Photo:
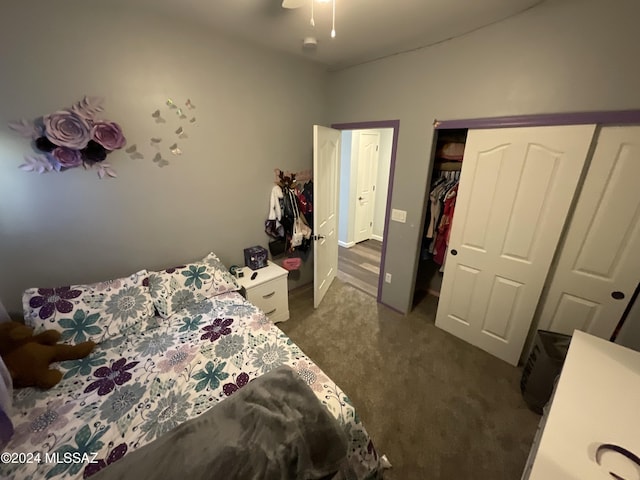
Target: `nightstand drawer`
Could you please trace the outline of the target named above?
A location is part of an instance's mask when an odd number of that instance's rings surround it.
[[[274,321],[280,321],[288,319],[288,302],[287,277],[283,276],[253,287],[246,289],[246,299],[258,307]]]
[[[268,266],[252,272],[247,266],[242,269],[244,275],[237,280],[243,291],[243,294],[247,300],[262,310],[273,323],[289,320],[287,279],[288,271],[274,263],[268,262]]]

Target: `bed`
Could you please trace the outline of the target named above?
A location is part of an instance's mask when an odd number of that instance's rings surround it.
[[[158,272],[142,271],[125,278],[97,284],[46,289],[29,289],[24,293],[25,321],[37,330],[56,328],[62,331],[62,340],[73,344],[90,338],[98,344],[87,358],[55,364],[64,374],[60,383],[48,391],[27,388],[14,391],[11,419],[16,431],[4,451],[17,454],[40,453],[40,458],[13,455],[16,462],[0,464],[2,477],[25,479],[76,479],[89,477],[229,398],[260,376],[283,365],[293,369],[343,428],[348,440],[347,462],[355,480],[382,478],[381,461],[350,400],[337,385],[257,308],[239,295],[237,283],[213,253],[199,261]],[[78,461],[58,462],[65,456]]]

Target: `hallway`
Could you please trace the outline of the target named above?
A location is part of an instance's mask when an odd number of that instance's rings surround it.
[[[343,282],[348,283],[374,297],[377,297],[378,285],[380,270],[381,253],[382,243],[376,240],[371,239],[359,243],[351,248],[346,248],[339,245],[338,271],[337,275]]]

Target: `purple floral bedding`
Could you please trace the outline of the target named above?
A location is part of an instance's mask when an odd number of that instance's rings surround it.
[[[350,439],[349,460],[358,480],[383,478],[379,459],[370,439],[347,396],[285,335],[257,308],[236,293],[224,293],[191,306],[166,319],[160,317],[128,330],[126,334],[105,340],[88,358],[57,364],[64,374],[63,380],[51,390],[23,389],[15,391],[13,420],[15,433],[2,458],[0,473],[1,478],[30,479],[73,479],[86,478],[169,431],[181,423],[200,414],[245,386],[249,381],[281,365],[288,365],[298,372],[330,412],[342,424]]]

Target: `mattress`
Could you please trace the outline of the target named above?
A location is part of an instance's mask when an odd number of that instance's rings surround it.
[[[2,456],[0,474],[3,478],[28,479],[78,479],[87,477],[173,429],[178,425],[201,414],[233,394],[252,380],[281,365],[287,365],[299,373],[321,402],[342,425],[349,438],[348,462],[360,480],[382,477],[379,459],[371,440],[346,394],[256,307],[234,292],[221,294],[178,312],[167,320],[156,316],[153,322],[99,344],[91,355],[85,359],[62,362],[56,365],[64,374],[63,380],[49,391],[28,388],[15,391],[13,419],[15,434]]]

